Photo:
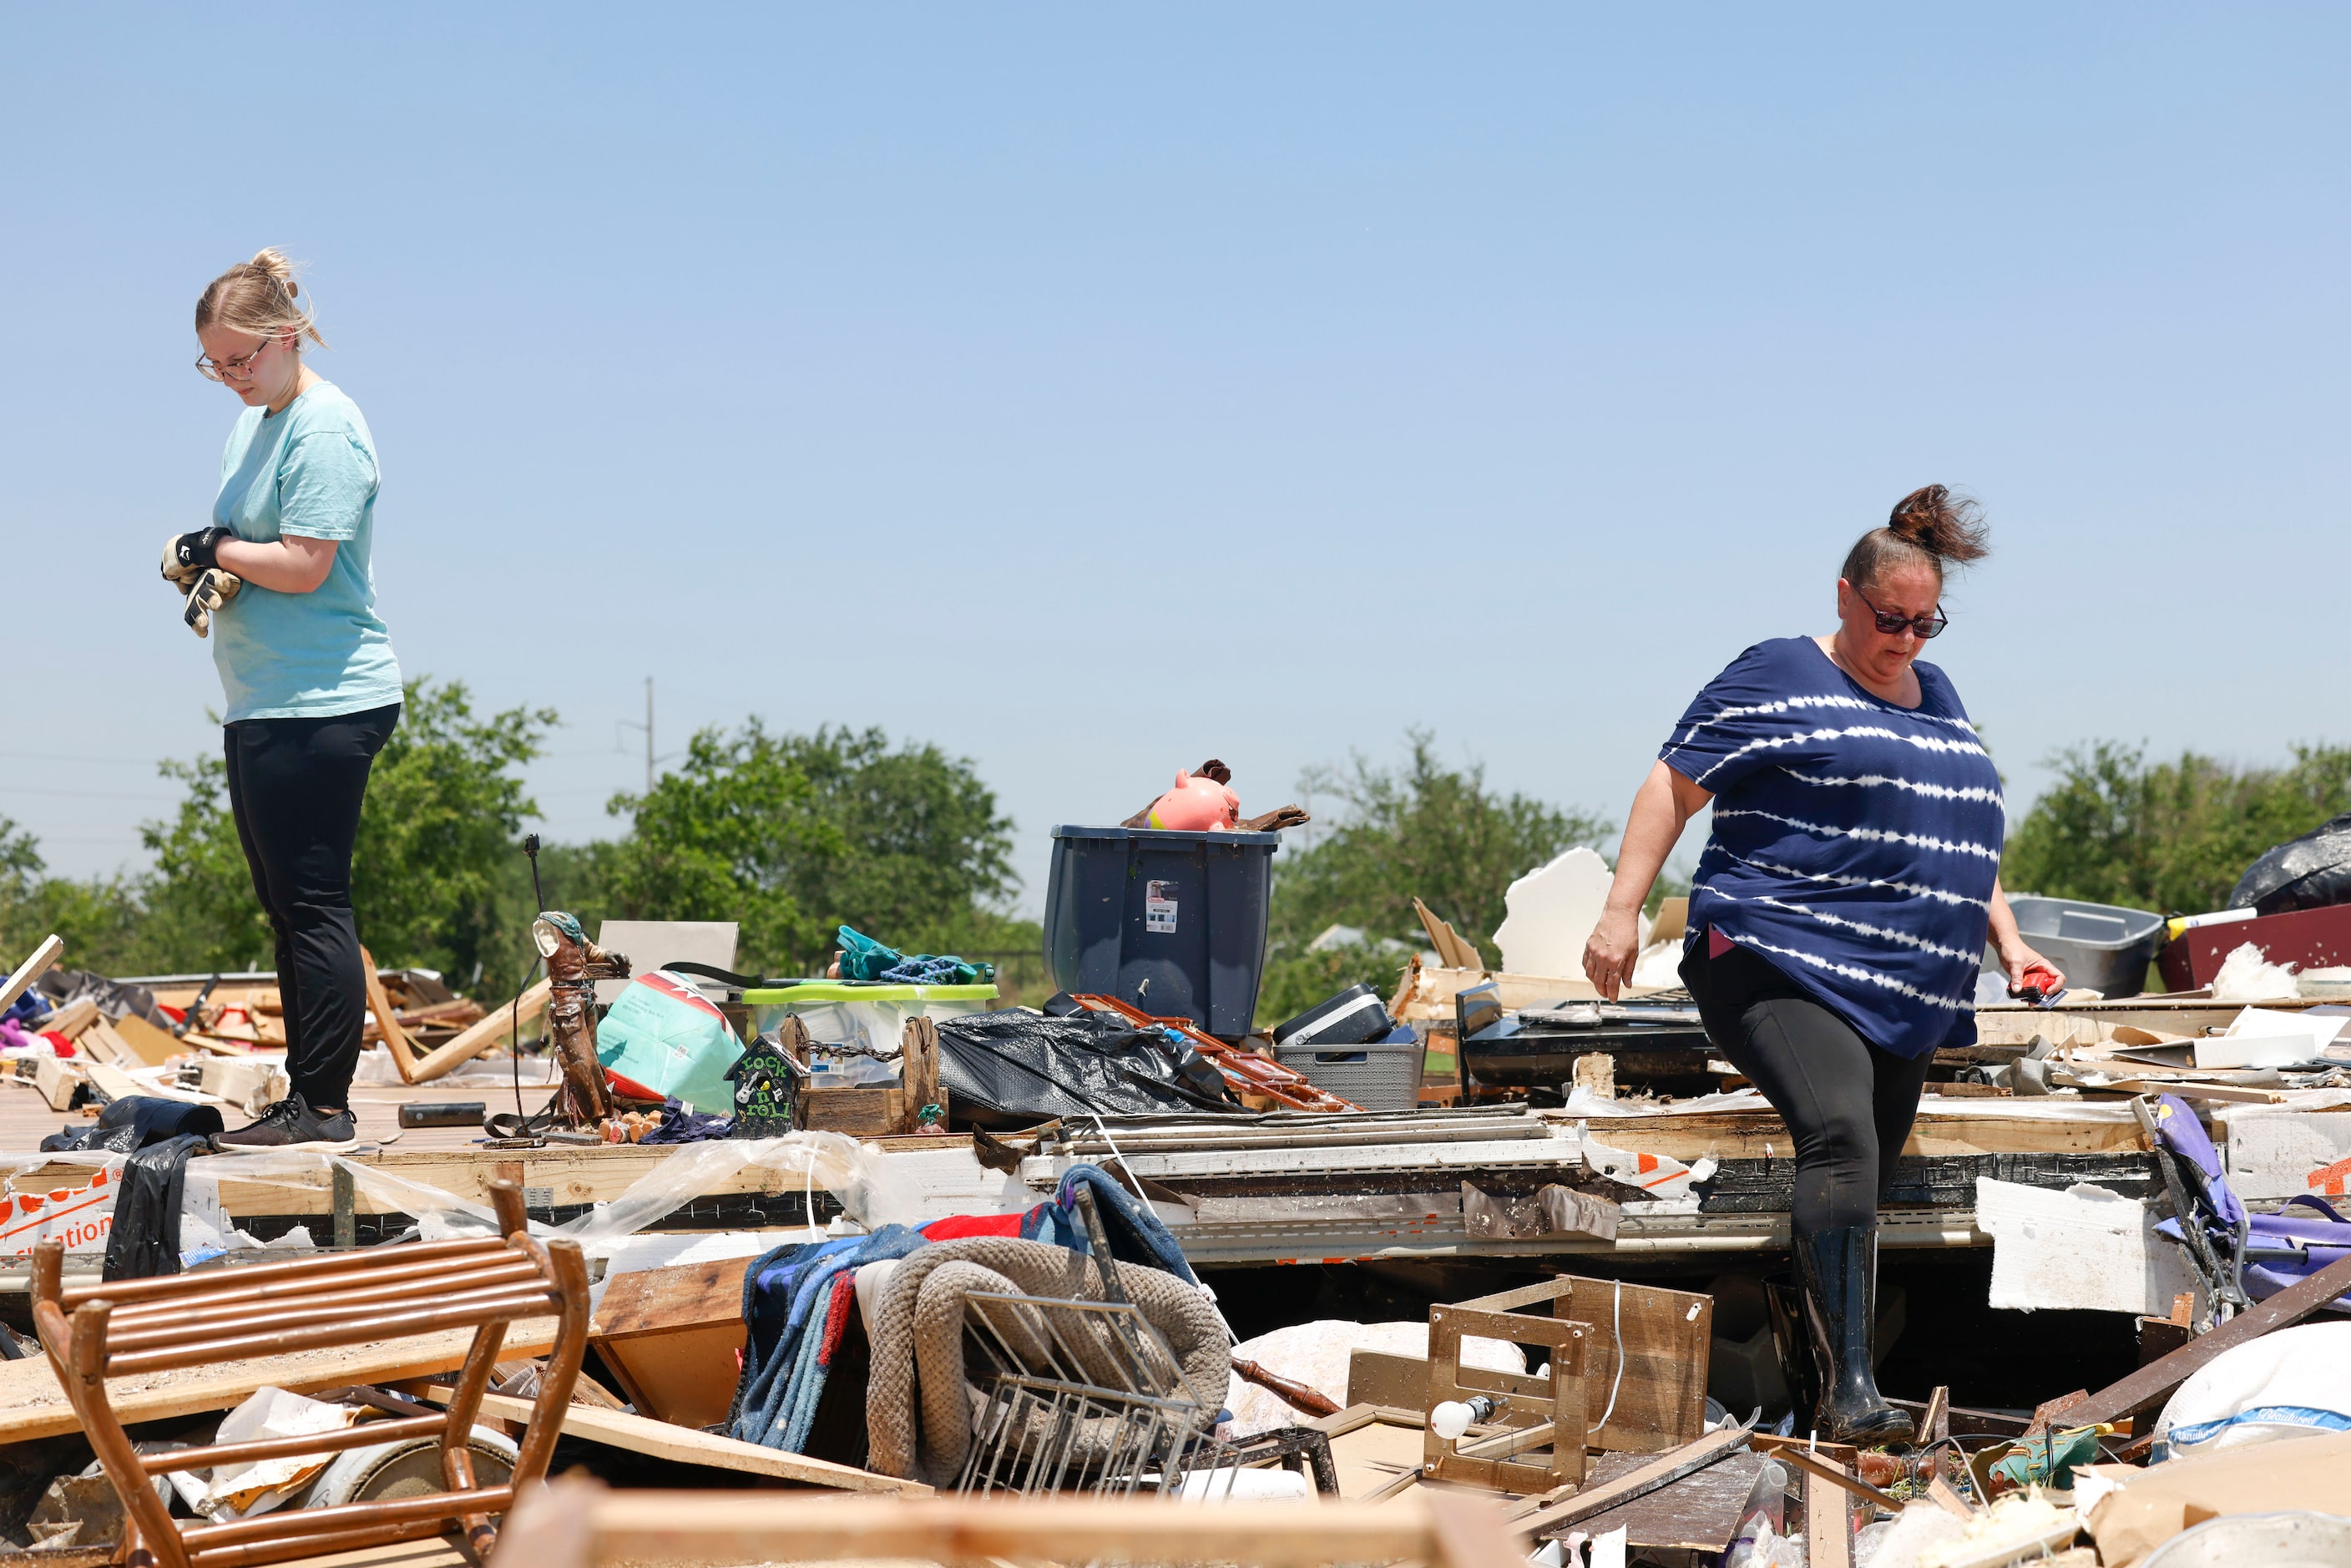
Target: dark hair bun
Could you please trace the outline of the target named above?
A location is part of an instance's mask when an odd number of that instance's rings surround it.
[[[1903,541],[1936,558],[1938,562],[1969,563],[1989,554],[1989,531],[1981,518],[1980,507],[1970,498],[1954,497],[1948,487],[1940,484],[1926,486],[1910,493],[1894,506],[1886,528]]]

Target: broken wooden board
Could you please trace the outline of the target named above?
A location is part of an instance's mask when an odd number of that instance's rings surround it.
[[[475,1333],[468,1329],[107,1379],[109,1400],[125,1425],[234,1406],[264,1386],[300,1393],[355,1384],[377,1384],[448,1372],[462,1365]],[[80,1425],[46,1355],[0,1363],[0,1445],[80,1430]],[[547,1354],[554,1345],[557,1320],[547,1316],[507,1324],[502,1354],[510,1357]]]
[[[799,1454],[793,1454],[629,1413],[574,1403],[567,1406],[560,1428],[568,1435],[654,1458],[845,1490],[931,1496],[934,1489],[918,1481],[898,1479]],[[517,1422],[528,1421],[533,1403],[526,1399],[487,1393],[481,1406],[484,1416]],[[455,1392],[450,1385],[435,1384],[424,1390],[427,1396],[445,1405]]]
[[[87,1070],[78,1062],[45,1058],[38,1061],[34,1081],[36,1088],[50,1110],[61,1112],[70,1109],[74,1095],[89,1079]]]
[[[417,1082],[418,1060],[390,1000],[371,953],[362,946],[361,957],[368,1005],[381,1038],[404,1084]]]
[[[1808,1473],[1803,1479],[1804,1526],[1808,1568],[1852,1568],[1855,1554],[1853,1510],[1848,1495],[1829,1479]]]
[[[2117,1421],[2147,1408],[2164,1398],[2222,1352],[2277,1329],[2294,1325],[2351,1291],[2351,1256],[2346,1256],[2101,1391],[2064,1412],[2070,1427]]]
[[[632,1270],[612,1277],[605,1286],[590,1327],[590,1343],[617,1377],[632,1405],[662,1421],[697,1428],[726,1418],[739,1376],[738,1355],[746,1341],[742,1308],[745,1273],[753,1258],[737,1257],[707,1262]]]
[[[53,934],[46,937],[9,976],[5,983],[0,983],[0,1011],[7,1009],[44,973],[57,962],[63,951],[64,945],[61,937]]]
[[[550,992],[549,983],[543,978],[523,992],[518,1000],[491,1010],[458,1036],[415,1062],[413,1082],[423,1083],[443,1075],[494,1046],[511,1041],[518,1025],[527,1025],[537,1020],[546,1009]]]
[[[83,998],[55,1010],[41,1027],[40,1032],[57,1034],[70,1040],[78,1040],[81,1033],[99,1018],[99,1010],[94,998]]]
[[[1627,1531],[1627,1546],[1633,1551],[1666,1551],[1711,1554],[1725,1552],[1733,1539],[1749,1494],[1764,1461],[1753,1453],[1734,1453],[1673,1483],[1616,1505],[1575,1523],[1573,1529],[1594,1536],[1623,1526]],[[1617,1452],[1601,1457],[1586,1487],[1602,1486],[1650,1462],[1653,1456]]]
[[[2004,1154],[2143,1152],[2147,1145],[2136,1120],[2125,1114],[2075,1117],[2000,1113],[1937,1113],[1932,1107],[1924,1107],[1901,1153],[1920,1157]],[[1691,1161],[1707,1156],[1720,1160],[1790,1158],[1794,1144],[1782,1119],[1769,1112],[1611,1116],[1595,1136],[1611,1147]]]
[[[1693,1442],[1656,1455],[1612,1479],[1590,1483],[1576,1493],[1554,1502],[1524,1505],[1513,1516],[1518,1526],[1538,1538],[1580,1522],[1632,1500],[1650,1494],[1746,1448],[1749,1435],[1745,1428],[1730,1427],[1708,1433]]]

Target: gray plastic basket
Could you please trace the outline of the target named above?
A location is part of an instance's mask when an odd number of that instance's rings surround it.
[[[1405,1040],[1275,1047],[1271,1053],[1277,1061],[1302,1073],[1312,1084],[1369,1111],[1410,1110],[1417,1104],[1426,1046],[1416,1037]]]

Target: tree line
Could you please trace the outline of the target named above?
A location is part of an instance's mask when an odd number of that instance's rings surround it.
[[[755,717],[732,734],[710,729],[695,736],[682,764],[643,793],[616,793],[607,809],[627,827],[612,839],[544,848],[538,870],[548,906],[572,910],[593,930],[602,918],[736,920],[743,926],[737,967],[780,976],[820,971],[843,922],[910,951],[1036,951],[1041,932],[1008,913],[1018,884],[1009,863],[1012,825],[969,763],[919,742],[894,745],[878,729],[773,735]],[[435,968],[462,988],[507,986],[530,965],[528,926],[537,906],[521,837],[539,813],[520,776],[559,721],[554,710],[524,706],[480,714],[464,683],[411,680],[401,722],[374,763],[353,857],[353,902],[360,935],[380,964]],[[269,968],[272,946],[234,826],[219,754],[158,765],[183,791],[174,812],[141,829],[148,869],[82,880],[48,875],[35,839],[0,817],[0,954],[20,954],[50,930],[66,937],[68,964],[115,975]]]
[[[1021,886],[1010,862],[1013,826],[970,761],[872,728],[776,733],[758,720],[695,735],[681,764],[642,793],[616,793],[607,809],[624,827],[611,839],[544,848],[539,867],[548,906],[573,910],[593,929],[601,918],[735,920],[743,929],[737,967],[779,976],[820,972],[844,922],[907,951],[1037,954],[1042,931],[1012,912]],[[1418,897],[1499,965],[1493,942],[1510,881],[1577,843],[1613,852],[1614,825],[1600,815],[1491,787],[1477,763],[1447,764],[1431,734],[1411,730],[1391,766],[1361,756],[1301,780],[1323,819],[1276,855],[1260,1021],[1274,1022],[1353,982],[1390,988],[1405,953],[1424,944],[1412,900]],[[538,813],[518,771],[541,754],[557,713],[526,706],[479,714],[465,684],[411,681],[402,721],[375,763],[354,859],[354,901],[360,934],[381,963],[436,968],[462,988],[498,991],[528,968],[528,925],[536,906],[521,836]],[[2243,870],[2266,849],[2351,809],[2351,747],[2297,744],[2285,766],[2241,766],[2194,752],[2151,763],[2142,748],[2098,740],[2048,758],[2056,777],[2011,830],[2001,871],[2008,888],[2177,913],[2219,908]],[[49,875],[34,838],[0,817],[0,956],[20,956],[49,930],[64,936],[72,965],[120,974],[267,968],[272,948],[231,820],[219,756],[159,764],[183,792],[173,813],[141,829],[148,869],[83,880]],[[1041,998],[1041,966],[1010,977],[1026,1000]],[[1314,945],[1332,926],[1363,932],[1362,940]],[[1652,900],[1687,890],[1665,878]]]

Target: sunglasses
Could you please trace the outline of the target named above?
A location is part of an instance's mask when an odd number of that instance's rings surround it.
[[[1948,626],[1948,618],[1938,613],[1911,617],[1881,610],[1855,590],[1855,593],[1874,613],[1876,630],[1881,633],[1890,635],[1897,634],[1907,627],[1922,640],[1932,639],[1940,634]]]

